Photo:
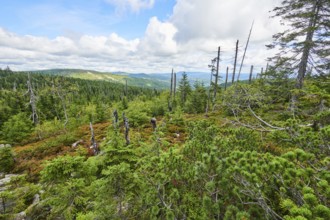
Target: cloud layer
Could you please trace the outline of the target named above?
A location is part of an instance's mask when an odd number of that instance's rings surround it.
[[[269,19],[269,12],[274,6],[275,0],[237,0],[233,1],[217,0],[177,0],[175,7],[167,20],[162,21],[155,17],[151,17],[145,31],[144,36],[134,39],[126,39],[115,33],[108,35],[91,35],[83,34],[77,37],[60,36],[53,38],[25,35],[19,35],[0,27],[0,68],[8,65],[15,70],[23,70],[57,68],[83,68],[104,71],[153,72],[169,72],[173,66],[178,71],[208,71],[207,67],[211,59],[216,56],[217,47],[221,45],[221,73],[225,70],[226,66],[232,67],[234,55],[235,40],[240,39],[239,58],[242,56],[250,26],[254,19],[255,23],[243,71],[248,71],[250,65],[254,65],[256,71],[267,64],[265,59],[271,54],[263,46],[271,41],[271,36],[279,31],[280,27],[277,20]],[[150,8],[155,4],[154,0],[107,0],[110,4],[115,4],[119,10],[129,10],[133,12],[137,12],[143,9]]]

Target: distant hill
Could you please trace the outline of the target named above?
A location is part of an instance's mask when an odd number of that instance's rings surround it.
[[[51,69],[47,70],[29,71],[31,72],[40,73],[42,74],[61,75],[63,76],[77,78],[91,80],[100,80],[125,84],[127,79],[127,83],[131,86],[137,86],[147,88],[165,89],[169,87],[169,82],[156,78],[152,77],[148,77],[148,74],[144,74],[145,76],[140,75],[130,74],[122,72],[111,73],[109,72],[101,72],[92,70],[74,69]]]
[[[138,78],[153,79],[160,80],[165,82],[169,85],[171,74],[172,73],[154,73],[150,74],[140,73],[133,73],[127,75],[133,78]],[[188,79],[191,85],[193,85],[196,81],[201,82],[206,86],[209,86],[210,82],[210,72],[186,72],[188,77]],[[250,74],[246,73],[241,73],[240,78],[241,81],[248,80]],[[225,80],[225,73],[220,73],[219,76],[220,74],[219,84],[224,84]],[[177,86],[180,79],[181,79],[184,72],[178,72],[176,73],[177,77]],[[232,81],[232,76],[233,75],[229,74],[228,79],[228,83]],[[117,74],[121,76],[122,73]],[[235,76],[235,80],[236,82],[236,78]]]
[[[137,86],[146,88],[167,89],[170,87],[170,83],[171,73],[153,73],[149,74],[143,73],[137,73],[115,72],[101,72],[92,70],[76,69],[51,69],[47,70],[30,71],[44,74],[61,75],[69,77],[91,80],[100,80],[125,84],[127,79],[127,83],[132,86]],[[190,83],[192,86],[196,81],[201,82],[206,86],[209,86],[210,80],[210,72],[186,72]],[[224,84],[225,78],[225,74],[220,72],[220,76],[219,83],[220,85]],[[184,72],[177,72],[177,86],[181,79]],[[249,74],[245,73],[241,73],[241,80],[248,80]],[[228,83],[231,82],[232,76],[233,75],[229,74],[228,79]]]

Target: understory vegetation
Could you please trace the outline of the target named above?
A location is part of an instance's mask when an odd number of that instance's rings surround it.
[[[296,89],[294,80],[289,78],[273,77],[271,72],[251,82],[237,82],[226,89],[220,88],[217,95],[208,101],[208,88],[197,82],[191,87],[186,77],[180,80],[176,93],[146,89],[99,81],[90,81],[43,74],[16,73],[8,70],[0,70],[0,173],[15,174],[7,185],[0,185],[0,219],[14,219],[20,213],[28,219],[190,219],[330,219],[330,156],[330,80],[328,75],[306,76],[303,89]],[[98,151],[92,151],[96,143]]]

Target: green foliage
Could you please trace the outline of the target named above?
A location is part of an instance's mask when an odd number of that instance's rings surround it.
[[[29,118],[25,113],[20,113],[18,114],[13,116],[9,118],[9,120],[4,123],[2,130],[2,135],[6,141],[10,142],[11,143],[16,143],[22,141],[28,137],[32,132],[33,130],[33,126],[32,122]]]
[[[180,104],[182,107],[184,106],[186,101],[187,101],[188,97],[189,96],[191,92],[191,88],[190,84],[188,80],[188,77],[186,73],[184,73],[182,74],[182,78],[179,82],[179,87],[178,89],[180,93]]]
[[[206,90],[203,84],[199,83],[200,82],[195,82],[193,91],[189,97],[188,101],[185,106],[185,111],[189,113],[201,113],[205,112],[207,101],[207,97]]]
[[[136,127],[140,126],[149,122],[151,118],[150,113],[150,108],[148,104],[144,102],[134,101],[132,102],[131,102],[129,107],[125,112],[125,114],[129,121],[129,125],[132,127]],[[149,118],[148,116],[149,114]]]
[[[51,161],[47,161],[44,168],[41,173],[41,181],[44,182],[51,182],[49,183],[56,182],[62,182],[74,176],[79,176],[83,171],[84,173],[84,157],[78,156],[79,157],[66,156],[62,156],[64,157],[59,157]]]
[[[14,155],[14,153],[11,147],[6,146],[4,147],[0,147],[0,172],[10,172],[13,168],[15,164]]]
[[[122,125],[123,101],[122,85],[119,93],[116,86],[95,82],[89,84],[84,81],[54,77],[54,89],[48,85],[39,85],[36,93],[40,97],[38,106],[45,115],[40,116],[43,121],[33,129],[44,139],[28,146],[15,147],[16,157],[20,159],[14,170],[22,171],[32,169],[32,165],[41,161],[45,158],[55,158],[44,163],[44,167],[40,174],[39,187],[20,178],[13,179],[9,190],[15,194],[0,193],[8,201],[15,201],[15,205],[3,217],[9,219],[16,213],[26,210],[27,218],[34,219],[243,219],[330,219],[329,203],[330,199],[329,144],[328,105],[327,88],[320,83],[307,83],[304,90],[299,91],[295,114],[288,108],[291,96],[280,89],[290,89],[291,82],[275,78],[263,79],[248,85],[238,83],[228,88],[226,92],[219,94],[218,104],[222,105],[206,116],[202,114],[205,110],[205,88],[196,82],[194,89],[186,93],[186,100],[183,105],[175,106],[172,112],[168,112],[168,91],[154,97],[155,92],[130,88],[126,97],[125,114],[130,124],[131,145],[126,145]],[[100,145],[100,154],[88,158],[74,155],[84,155],[70,146],[79,139],[90,139],[90,133],[88,124],[90,120],[95,122],[95,133],[97,140],[103,138],[99,131],[108,131],[107,135]],[[12,103],[8,96],[12,84],[0,82],[8,94],[0,92],[0,100]],[[4,151],[0,168],[7,166],[13,157],[12,151]],[[104,121],[111,118],[113,109],[118,110],[120,120],[116,126]],[[17,92],[24,91],[25,75],[17,75]],[[43,188],[40,203],[31,206],[33,195]],[[156,116],[159,123],[156,132],[151,129],[150,118]],[[8,109],[4,107],[5,113],[0,112],[1,117],[14,112],[11,103]],[[32,76],[47,83],[52,83],[47,76]],[[68,114],[68,121],[64,127],[65,118],[62,97]],[[177,95],[178,100],[182,101],[181,90]],[[53,110],[46,107],[50,103],[55,106]],[[78,125],[83,125],[81,130],[77,130]],[[54,97],[47,98],[47,92]],[[6,76],[8,80],[14,76]],[[57,93],[63,94],[61,99]],[[84,149],[82,143],[79,149]]]

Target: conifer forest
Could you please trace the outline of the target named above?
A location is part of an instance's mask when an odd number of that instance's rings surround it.
[[[120,82],[74,77],[50,71],[15,71],[8,67],[0,68],[0,220],[25,220],[66,219],[70,220],[149,219],[185,220],[192,219],[242,220],[253,219],[297,220],[330,220],[330,4],[329,0],[285,0],[272,10],[272,15],[281,19],[288,29],[273,36],[273,42],[267,46],[269,50],[278,50],[276,54],[265,61],[265,68],[252,76],[253,65],[248,79],[241,79],[240,61],[235,62],[235,68],[226,71],[221,59],[221,44],[210,63],[209,68],[210,83],[198,81],[191,83],[189,73],[184,73],[179,78],[173,68],[167,80],[166,89],[162,88],[132,85],[135,80]],[[249,51],[248,39],[244,52]],[[139,84],[143,85],[143,79],[139,79]]]

